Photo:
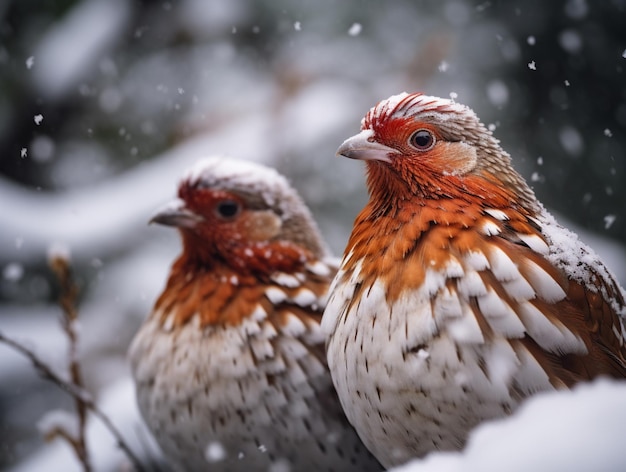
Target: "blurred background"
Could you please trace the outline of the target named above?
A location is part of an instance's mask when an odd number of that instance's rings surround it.
[[[81,350],[87,385],[128,435],[143,444],[136,420],[124,350],[163,286],[170,265],[180,249],[175,231],[146,225],[154,210],[174,195],[179,175],[199,157],[218,153],[269,164],[288,176],[310,205],[335,254],[340,255],[356,214],[366,201],[362,164],[333,156],[339,144],[358,130],[361,117],[379,100],[402,91],[419,91],[455,99],[472,107],[497,136],[545,205],[599,252],[624,285],[626,273],[626,0],[509,1],[431,0],[359,1],[321,0],[5,0],[0,3],[0,331],[24,342],[62,371],[66,365],[66,342],[59,326],[58,287],[45,262],[52,247],[69,249],[80,290]],[[39,378],[28,362],[0,343],[0,469],[37,470],[54,459],[59,471],[77,467],[64,444],[45,445],[36,424],[51,409],[72,409],[67,395]],[[102,451],[97,470],[117,470],[120,456]]]

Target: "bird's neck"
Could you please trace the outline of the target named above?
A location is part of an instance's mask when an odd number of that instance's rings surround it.
[[[255,307],[240,294],[254,289],[254,280],[249,276],[241,276],[224,266],[209,272],[200,270],[185,263],[183,259],[179,258],[172,267],[166,287],[156,302],[153,315],[160,317],[160,323],[172,327],[184,325],[197,316],[201,326],[216,325],[235,325],[251,314]],[[248,299],[255,298],[248,295]]]
[[[522,207],[515,207],[511,202],[511,197],[504,189],[491,189],[486,185],[481,188],[468,188],[467,193],[458,196],[450,189],[444,194],[407,198],[395,198],[391,201],[382,202],[374,195],[356,219],[352,233],[346,249],[342,268],[346,277],[350,277],[353,270],[358,270],[362,281],[361,287],[365,290],[377,280],[385,283],[390,303],[400,296],[400,291],[418,287],[424,281],[429,270],[443,271],[453,258],[465,253],[474,245],[481,244],[490,237],[485,228],[492,224],[497,226],[510,225],[525,233],[533,230],[527,228],[533,214]],[[506,223],[492,216],[493,213],[506,215]],[[475,185],[467,181],[465,185]]]
[[[203,240],[191,233],[183,233],[183,252],[174,266],[186,273],[200,274],[225,271],[244,276],[253,276],[261,280],[265,280],[272,274],[277,272],[292,273],[300,271],[306,262],[314,257],[311,253],[297,245],[286,241],[264,241],[254,242],[226,238],[217,242]]]
[[[368,205],[370,217],[377,218],[383,215],[395,215],[405,207],[444,206],[465,206],[469,204],[480,208],[501,209],[510,208],[534,215],[540,210],[533,192],[526,184],[522,177],[516,174],[514,181],[507,177],[497,176],[485,170],[466,175],[437,175],[427,169],[416,174],[411,172],[400,173],[376,162],[368,162],[367,182],[370,198]]]
[[[197,314],[202,326],[215,325],[234,325],[253,313],[260,300],[264,298],[264,290],[273,284],[273,280],[277,275],[292,276],[303,272],[307,263],[313,259],[312,255],[298,246],[280,241],[269,241],[250,244],[234,241],[217,246],[207,243],[201,244],[191,236],[183,236],[183,252],[172,266],[166,287],[156,303],[154,310],[155,316],[161,317],[164,324],[170,316],[176,326],[185,324]]]

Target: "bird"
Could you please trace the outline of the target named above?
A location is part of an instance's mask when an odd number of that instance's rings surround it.
[[[625,293],[604,263],[576,234],[561,226],[536,197],[524,179],[513,167],[511,157],[470,108],[453,100],[406,91],[381,101],[362,118],[360,132],[342,142],[336,155],[365,161],[369,200],[355,219],[321,324],[327,340],[327,362],[344,411],[366,446],[386,468],[438,451],[462,450],[470,431],[480,423],[512,414],[526,399],[540,392],[564,389],[603,376],[622,379],[626,376]]]
[[[178,196],[155,214],[151,222],[179,229],[183,250],[171,267],[166,286],[129,347],[129,358],[139,409],[173,471],[291,471],[306,470],[335,471],[381,471],[381,466],[369,453],[345,418],[332,384],[325,358],[325,339],[319,327],[329,287],[339,261],[332,257],[308,208],[286,178],[273,169],[260,164],[224,156],[212,156],[200,160],[185,173],[178,186]]]

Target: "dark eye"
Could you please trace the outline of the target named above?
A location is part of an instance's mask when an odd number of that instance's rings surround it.
[[[216,212],[218,216],[224,219],[231,219],[238,215],[241,209],[241,205],[237,201],[231,200],[223,200],[218,203],[216,207]]]
[[[422,129],[417,131],[410,137],[409,142],[413,147],[421,151],[429,150],[434,146],[435,142],[435,137],[430,131]]]

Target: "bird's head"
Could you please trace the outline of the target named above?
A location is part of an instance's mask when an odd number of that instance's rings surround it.
[[[362,121],[361,132],[345,141],[339,148],[337,154],[346,157],[367,161],[369,191],[376,200],[391,205],[401,200],[412,200],[416,197],[436,199],[445,198],[469,198],[478,197],[484,201],[490,198],[516,200],[529,211],[536,210],[536,200],[532,191],[521,176],[512,168],[509,155],[500,147],[497,141],[472,110],[451,100],[416,93],[412,94],[402,93],[382,101],[370,110]]]
[[[184,249],[182,258],[188,263],[209,269],[221,263],[238,272],[270,273],[277,270],[289,271],[290,264],[301,264],[309,257],[325,257],[326,250],[310,212],[286,179],[274,170],[255,163],[228,158],[209,158],[200,161],[188,171],[179,184],[178,197],[156,213],[150,222],[179,228],[182,236]]]

